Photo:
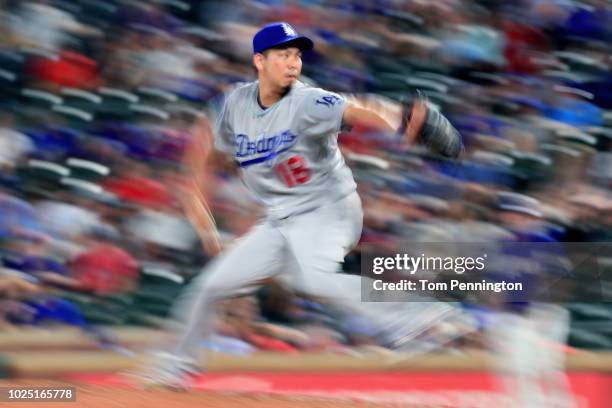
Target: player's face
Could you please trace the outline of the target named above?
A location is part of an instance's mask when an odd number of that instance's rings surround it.
[[[272,84],[281,88],[286,88],[292,85],[298,78],[301,72],[302,65],[301,56],[301,52],[298,48],[292,47],[284,49],[273,49],[269,50],[262,60],[261,66],[260,75],[264,75],[267,80]]]

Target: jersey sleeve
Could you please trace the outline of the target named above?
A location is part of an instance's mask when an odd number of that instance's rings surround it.
[[[321,136],[325,136],[339,132],[341,128],[343,115],[347,105],[346,99],[341,95],[318,88],[312,88],[306,91],[301,106],[300,112],[302,116],[301,125],[302,134],[313,137]]]
[[[215,96],[208,104],[207,114],[213,124],[214,140],[214,145],[216,149],[230,155],[234,155],[235,149],[230,117],[230,105],[229,101],[231,97],[234,88]]]

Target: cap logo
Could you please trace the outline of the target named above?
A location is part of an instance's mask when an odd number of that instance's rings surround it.
[[[286,36],[291,37],[297,36],[297,34],[296,32],[292,27],[285,23],[283,23],[282,26],[284,32]]]

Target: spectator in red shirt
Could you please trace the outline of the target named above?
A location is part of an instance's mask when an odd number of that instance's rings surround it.
[[[70,262],[70,272],[73,278],[78,282],[81,289],[93,292],[97,294],[106,294],[128,292],[135,288],[138,280],[139,272],[139,266],[138,261],[127,252],[121,248],[111,243],[98,240],[94,240],[90,248],[80,254]]]
[[[105,190],[112,193],[121,200],[129,203],[134,204],[147,208],[161,210],[173,206],[174,198],[171,192],[161,183],[149,175],[149,171],[145,166],[134,163],[129,163],[124,169],[120,171],[119,175],[107,181],[104,185]]]

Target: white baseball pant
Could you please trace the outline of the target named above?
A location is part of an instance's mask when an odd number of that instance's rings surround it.
[[[282,271],[282,279],[294,289],[314,296],[327,298],[332,302],[363,314],[368,314],[367,304],[361,302],[361,284],[359,276],[337,273],[345,256],[359,240],[362,227],[362,207],[358,194],[354,192],[341,200],[325,205],[308,212],[283,219],[266,219],[213,260],[191,284],[174,309],[173,316],[184,324],[179,333],[179,340],[173,354],[180,358],[193,361],[198,355],[198,343],[213,334],[215,315],[215,302],[223,298],[249,293],[259,286],[263,280],[277,275]]]

